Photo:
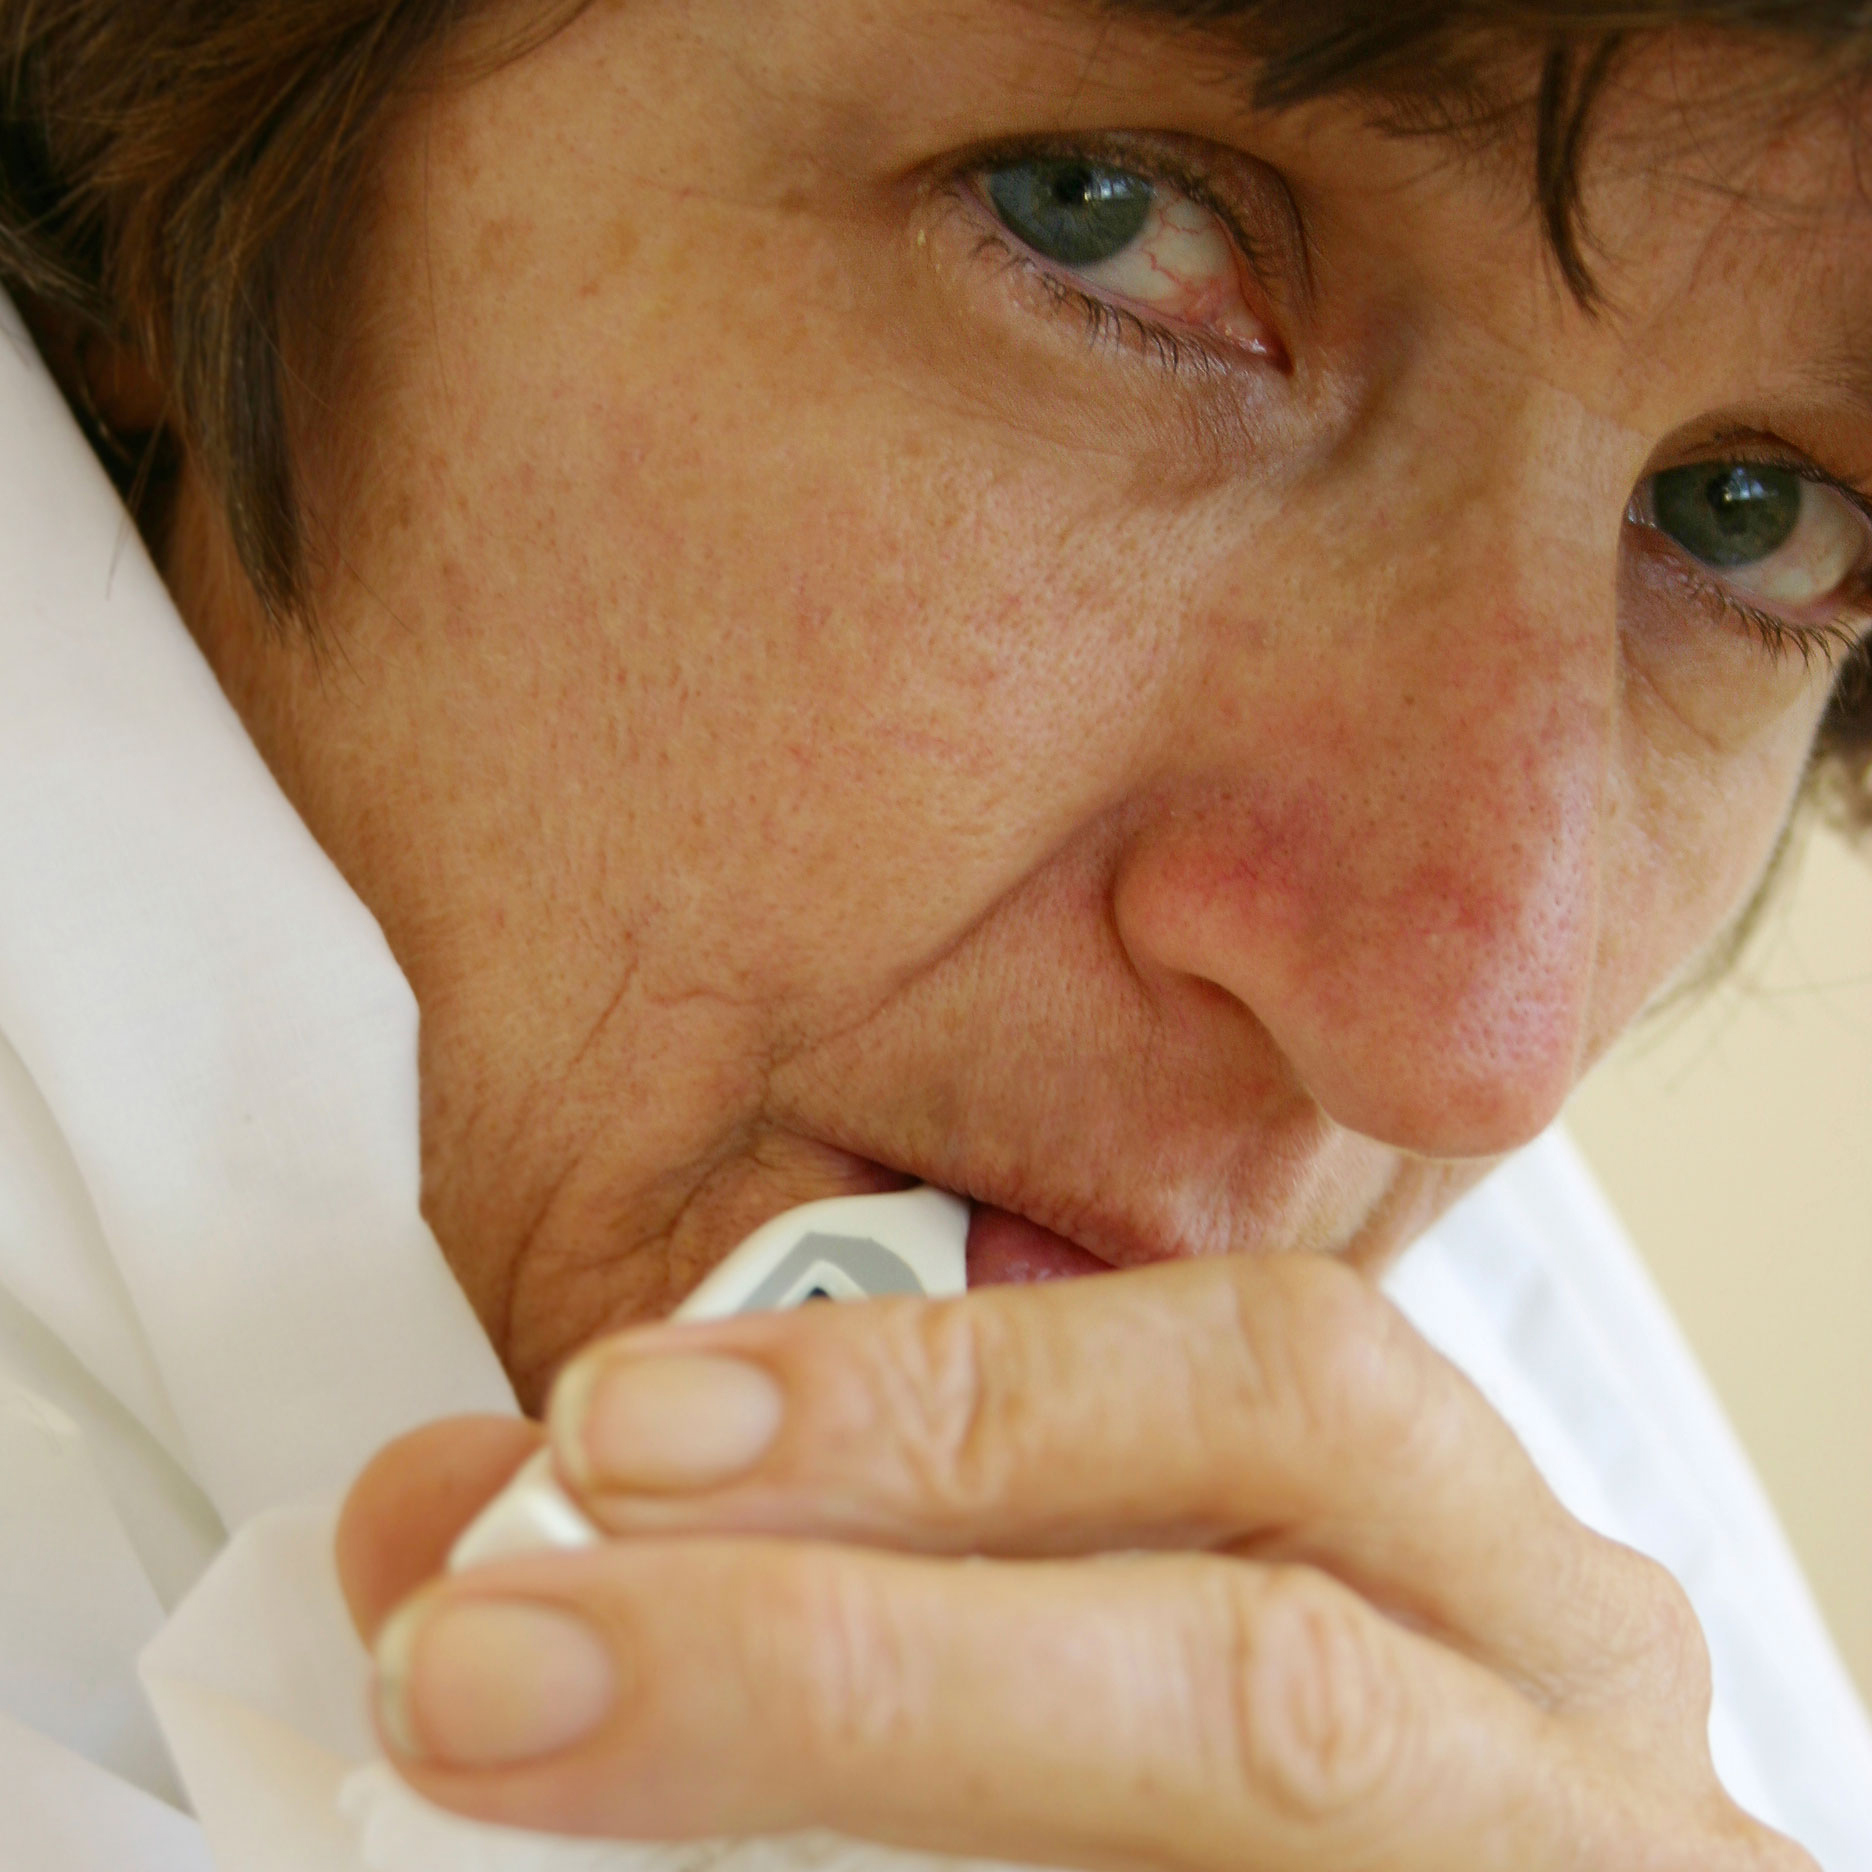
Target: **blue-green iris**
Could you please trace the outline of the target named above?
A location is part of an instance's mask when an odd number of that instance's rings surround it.
[[[987,177],[988,194],[997,213],[1011,232],[1038,254],[1063,266],[1085,267],[1116,257],[1136,240],[1146,225],[1154,196],[1153,185],[1146,177],[1079,159],[1057,160],[1033,159],[993,170]]]
[[[1790,470],[1759,463],[1702,463],[1660,472],[1653,481],[1652,504],[1657,527],[1698,561],[1713,568],[1730,569],[1760,564],[1784,546],[1794,533],[1801,517],[1805,487],[1802,477]]]

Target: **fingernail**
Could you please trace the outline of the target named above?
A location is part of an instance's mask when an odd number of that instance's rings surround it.
[[[744,1473],[769,1449],[780,1427],[784,1406],[779,1386],[767,1371],[743,1360],[710,1354],[629,1355],[597,1353],[569,1368],[554,1392],[550,1418],[556,1458],[578,1488],[587,1493],[680,1493],[714,1487]]]
[[[551,1755],[585,1738],[606,1719],[616,1699],[617,1675],[610,1652],[597,1633],[576,1616],[558,1608],[480,1599],[437,1602],[425,1594],[398,1609],[380,1633],[376,1651],[378,1713],[382,1728],[400,1755],[467,1768],[496,1766]]]

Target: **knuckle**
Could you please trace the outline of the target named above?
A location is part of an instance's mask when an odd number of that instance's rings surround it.
[[[1757,1849],[1757,1859],[1748,1872],[1822,1872],[1818,1862],[1800,1846],[1780,1835],[1771,1835]]]
[[[1426,1352],[1393,1304],[1363,1276],[1326,1256],[1284,1256],[1275,1273],[1278,1303],[1269,1309],[1264,1295],[1243,1298],[1255,1314],[1243,1323],[1262,1348],[1309,1454],[1316,1458],[1319,1445],[1356,1450],[1362,1459],[1388,1460],[1400,1443],[1418,1432],[1429,1387]]]
[[[889,1750],[916,1727],[923,1700],[916,1690],[915,1654],[886,1591],[865,1566],[827,1549],[802,1549],[798,1553],[762,1555],[755,1568],[740,1640],[747,1664],[745,1679],[757,1701],[772,1697],[775,1707],[761,1712],[762,1726],[779,1723],[808,1762],[831,1766],[849,1764],[854,1757]]]
[[[1355,1818],[1379,1802],[1404,1773],[1411,1731],[1404,1681],[1385,1658],[1374,1617],[1348,1592],[1305,1568],[1274,1569],[1255,1587],[1240,1579],[1225,1589],[1229,1710],[1226,1731],[1231,1762],[1246,1798],[1287,1820],[1312,1825]]]
[[[1702,1825],[1673,1827],[1670,1849],[1664,1863],[1697,1872],[1820,1872],[1815,1861],[1797,1844],[1754,1819],[1729,1798],[1710,1775]]]
[[[1821,1872],[1817,1862],[1802,1848],[1782,1835],[1770,1833],[1757,1823],[1749,1822],[1752,1837],[1741,1850],[1737,1858],[1738,1872]]]
[[[1027,1394],[1019,1381],[1020,1346],[993,1309],[952,1303],[891,1307],[867,1345],[868,1388],[888,1429],[891,1475],[902,1512],[925,1525],[965,1530],[1006,1494],[1021,1463],[1018,1399]],[[876,1422],[866,1437],[868,1464],[876,1462]]]
[[[1618,1677],[1619,1689],[1654,1703],[1658,1701],[1693,1718],[1692,1729],[1699,1735],[1713,1701],[1713,1672],[1707,1641],[1693,1603],[1676,1577],[1664,1566],[1637,1551],[1621,1549],[1613,1577],[1617,1601],[1615,1653],[1625,1665]]]

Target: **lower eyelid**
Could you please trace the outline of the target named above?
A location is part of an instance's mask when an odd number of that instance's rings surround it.
[[[1872,617],[1857,603],[1825,622],[1798,622],[1750,605],[1714,581],[1700,581],[1705,587],[1710,605],[1724,623],[1749,633],[1777,661],[1797,653],[1806,665],[1818,661],[1837,671],[1855,654],[1872,631]]]
[[[1867,640],[1864,633],[1839,624],[1823,627],[1794,627],[1763,614],[1753,613],[1731,606],[1732,615],[1740,625],[1759,640],[1770,656],[1778,661],[1797,654],[1807,667],[1817,663],[1837,674],[1842,673],[1849,662],[1861,652]]]
[[[1047,291],[1060,313],[1074,312],[1094,337],[1126,340],[1126,348],[1175,373],[1195,363],[1212,372],[1223,372],[1248,354],[1232,345],[1225,356],[1222,346],[1197,329],[1179,327],[1118,295],[1093,292],[1071,275],[1035,253],[989,218],[977,201],[969,201],[969,210],[978,220],[976,253],[995,256],[1000,271],[1017,270]]]
[[[1194,365],[1211,374],[1227,373],[1251,365],[1265,371],[1270,365],[1283,372],[1292,368],[1271,331],[1265,353],[1162,316],[1153,309],[1114,293],[1092,291],[1087,283],[1030,249],[998,221],[970,177],[964,178],[951,193],[957,207],[975,223],[976,253],[996,255],[1002,270],[1017,269],[1047,290],[1060,312],[1075,312],[1092,336],[1125,341],[1125,349],[1176,375]]]
[[[1782,617],[1751,604],[1706,571],[1644,515],[1641,502],[1635,499],[1627,517],[1653,567],[1650,578],[1664,582],[1657,598],[1686,615],[1693,609],[1714,627],[1753,639],[1758,650],[1777,662],[1796,655],[1809,664],[1818,659],[1836,668],[1846,664],[1872,629],[1872,581],[1831,619],[1805,622]]]

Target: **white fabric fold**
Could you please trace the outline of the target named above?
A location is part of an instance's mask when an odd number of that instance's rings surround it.
[[[269,1506],[342,1483],[387,1437],[442,1408],[512,1408],[511,1391],[418,1213],[414,1002],[375,925],[284,800],[185,633],[116,498],[9,310],[0,333],[0,564],[7,568],[0,687],[0,1029],[35,1087],[79,1177],[134,1311],[195,1478],[230,1527]],[[253,1305],[254,1269],[265,1268],[269,1304]]]
[[[34,1315],[178,1463],[187,1463],[186,1445],[128,1292],[111,1254],[81,1175],[37,1087],[13,1048],[0,1032],[0,1135],[10,1146],[0,1158],[0,1283],[15,1303]]]
[[[142,1657],[142,1676],[220,1866],[258,1872],[357,1872],[357,1841],[337,1802],[340,1783],[350,1767],[376,1754],[367,1716],[369,1662],[346,1613],[331,1559],[335,1505],[270,1510],[247,1524]]]
[[[168,1804],[0,1712],[0,1814],[3,1818],[4,1866],[14,1872],[216,1872],[199,1827]]]
[[[24,1523],[0,1540],[0,1600],[8,1614],[0,1652],[0,1709],[31,1709],[41,1733],[139,1785],[166,1794],[175,1790],[165,1755],[135,1689],[131,1667],[164,1616],[143,1568],[93,1468],[78,1425],[22,1385],[0,1376],[0,1475],[5,1477],[5,1519]]]
[[[416,1422],[462,1410],[512,1411],[511,1389],[419,1214],[415,1005],[379,932],[281,796],[213,681],[17,323],[0,300],[0,1817],[0,1857],[36,1872],[205,1871],[308,1872],[922,1872],[939,1862],[821,1838],[669,1848],[577,1846],[470,1828],[426,1810],[384,1779],[363,1714],[366,1663],[341,1609],[329,1547],[335,1496],[381,1443]],[[1513,1163],[1409,1257],[1394,1287],[1418,1324],[1476,1378],[1578,1512],[1677,1569],[1709,1627],[1718,1680],[1717,1749],[1736,1792],[1810,1844],[1830,1872],[1872,1872],[1872,1740],[1759,1490],[1627,1245],[1560,1141]],[[186,1815],[156,1734],[158,1718],[196,1818]],[[140,1702],[130,1660],[141,1648],[149,1701]]]
[[[131,1661],[224,1540],[224,1528],[296,1496],[339,1489],[382,1442],[419,1421],[456,1410],[513,1410],[511,1389],[419,1214],[414,1002],[374,923],[280,795],[180,622],[111,489],[5,301],[0,297],[0,1362],[12,1435],[0,1457],[0,1712],[144,1796],[181,1797]],[[45,1764],[0,1727],[0,1815],[10,1815]]]

